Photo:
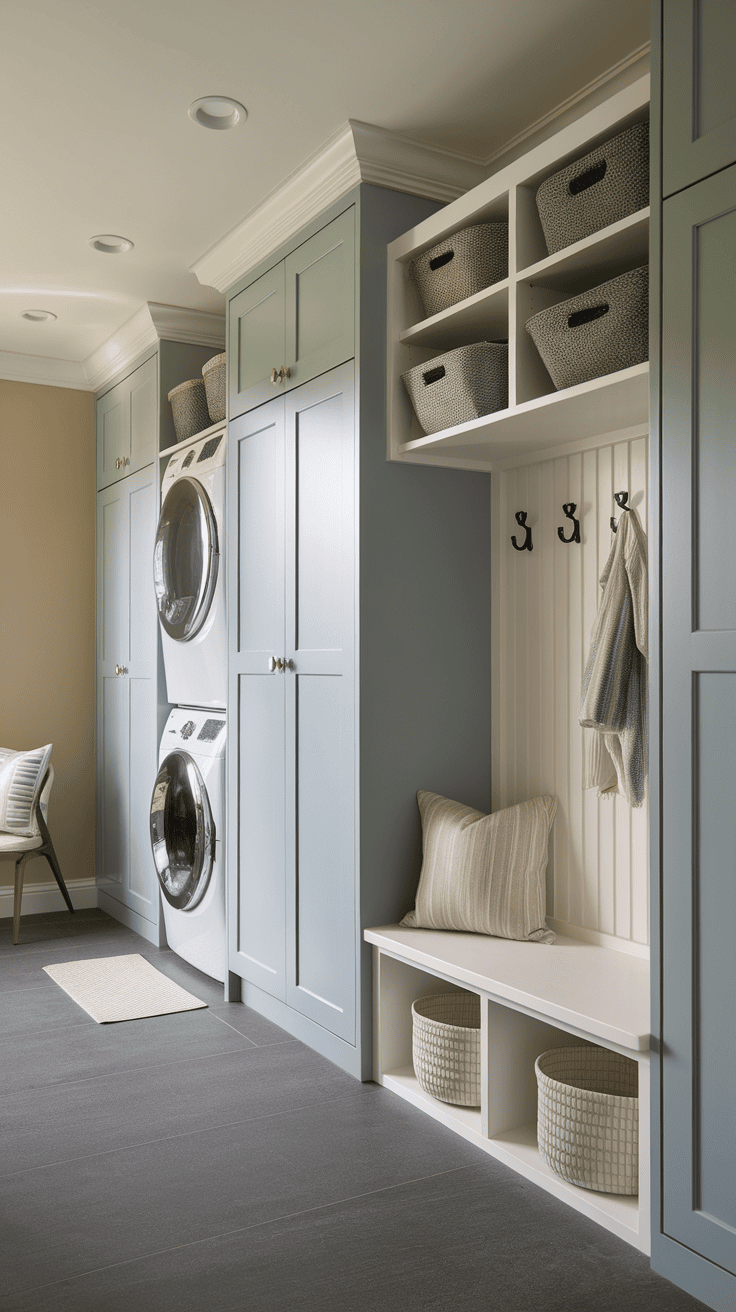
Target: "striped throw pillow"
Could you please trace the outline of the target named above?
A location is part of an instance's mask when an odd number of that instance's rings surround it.
[[[52,743],[43,747],[23,752],[0,747],[0,831],[22,836],[34,836],[38,833],[35,822],[35,807],[47,769],[52,749]]]
[[[488,815],[428,791],[421,791],[417,794],[423,829],[423,861],[414,909],[400,922],[403,926],[472,932],[511,939],[553,942],[556,935],[545,925],[546,907],[545,873],[548,856],[548,838],[557,808],[557,798],[542,796]]]

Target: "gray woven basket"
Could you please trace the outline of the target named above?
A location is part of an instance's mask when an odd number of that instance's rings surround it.
[[[534,342],[557,390],[639,364],[648,359],[648,264],[534,315],[524,325]]]
[[[477,994],[462,991],[421,998],[412,1003],[413,1036],[412,1051],[415,1074],[422,1089],[444,1102],[466,1106],[480,1106],[480,1000]]]
[[[424,433],[431,434],[506,407],[508,403],[508,344],[504,342],[481,342],[457,348],[403,374],[402,379]]]
[[[168,399],[171,404],[173,418],[177,441],[181,442],[210,426],[210,420],[204,383],[201,378],[186,381],[180,384],[168,393]]]
[[[535,1064],[538,1088],[538,1143],[541,1156],[552,1171],[566,1180],[581,1187],[605,1193],[634,1195],[638,1193],[638,1153],[639,1131],[638,1070],[636,1062],[618,1053],[599,1047],[586,1045],[553,1049],[541,1054]]]
[[[506,277],[508,272],[508,225],[505,221],[472,225],[460,230],[427,250],[410,263],[410,274],[418,289],[427,317],[431,316]]]
[[[202,375],[204,382],[210,422],[214,423],[224,420],[226,412],[226,353],[221,353],[211,358],[202,368]]]
[[[537,191],[536,202],[548,252],[553,253],[649,205],[649,123],[640,123],[632,126],[545,180]]]

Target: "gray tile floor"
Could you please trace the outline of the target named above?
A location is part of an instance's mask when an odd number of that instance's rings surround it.
[[[252,1312],[533,1312],[694,1312],[704,1306],[651,1272],[646,1258],[379,1087],[357,1082],[242,1004],[224,1004],[221,988],[166,950],[156,949],[100,911],[23,918],[20,945],[12,947],[9,921],[0,922],[0,1130],[1,1138],[0,1310],[92,1312],[224,1312],[247,1307]],[[48,963],[137,951],[208,1004],[209,1009],[107,1026],[97,1025],[41,970]]]

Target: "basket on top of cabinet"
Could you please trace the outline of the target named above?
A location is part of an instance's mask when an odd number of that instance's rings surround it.
[[[471,296],[506,277],[508,273],[508,222],[492,222],[471,225],[461,229],[425,251],[410,262],[410,276],[417,287],[427,318]]]
[[[537,190],[536,203],[548,253],[553,254],[649,205],[649,123],[645,122],[633,125],[546,179]]]
[[[402,374],[402,380],[424,433],[429,435],[504,408],[508,405],[508,342],[478,342],[451,350]]]
[[[525,327],[535,344],[555,387],[559,390],[639,364],[648,359],[648,265],[644,265],[540,312],[528,319]]]

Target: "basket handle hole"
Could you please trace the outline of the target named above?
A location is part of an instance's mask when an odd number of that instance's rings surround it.
[[[607,168],[607,163],[605,159],[600,162],[593,165],[584,172],[571,180],[568,185],[568,190],[571,195],[576,195],[588,189],[602,180],[605,175]]]
[[[608,313],[610,308],[608,304],[604,304],[596,306],[582,309],[571,314],[568,318],[567,323],[569,328],[574,328],[591,322],[603,316]]]
[[[433,271],[451,262],[455,254],[454,250],[449,250],[433,258],[429,262],[429,267]]]
[[[437,381],[445,376],[446,371],[444,366],[439,366],[422,374],[424,383],[428,386]]]

